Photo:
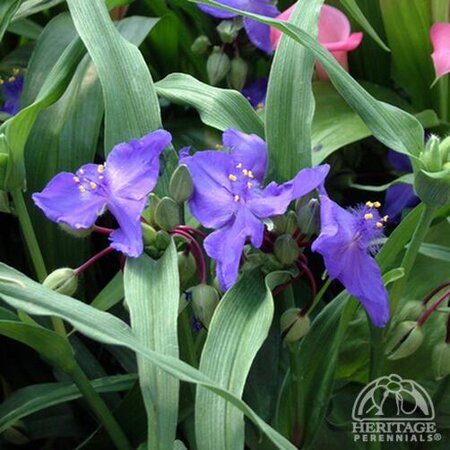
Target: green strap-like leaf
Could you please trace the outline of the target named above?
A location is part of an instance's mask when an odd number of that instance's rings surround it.
[[[21,0],[2,0],[0,7],[0,43],[2,39],[6,30],[14,15],[20,6]]]
[[[177,323],[179,302],[179,282],[177,256],[173,240],[160,260],[155,261],[145,254],[136,259],[127,259],[124,276],[125,292],[125,298],[130,311],[131,325],[134,333],[143,346],[162,354],[178,357]],[[168,373],[158,368],[143,356],[139,355],[137,359],[140,386],[146,408],[148,425],[148,448],[159,450],[172,450],[175,439],[178,413],[179,381]]]
[[[135,45],[128,42],[118,32],[109,16],[107,8],[103,0],[68,0],[67,2],[76,28],[96,66],[103,89],[105,108],[105,153],[108,154],[116,144],[140,137],[161,127],[161,119],[158,101],[151,76],[144,58]]]
[[[272,295],[269,287],[265,285],[262,275],[258,272],[245,272],[242,277],[232,289],[226,293],[216,310],[209,328],[206,342],[202,352],[199,370],[238,397],[242,396],[247,376],[257,352],[266,338],[271,324],[274,309]],[[244,448],[244,422],[242,413],[224,399],[219,397],[206,388],[198,387],[196,401],[196,441],[199,450],[220,449],[237,450]],[[271,288],[280,274],[273,274],[267,278]]]
[[[264,138],[264,128],[263,123],[246,99],[237,91],[213,87],[199,81],[189,75],[177,73],[168,76],[155,84],[158,95],[176,104],[181,104],[190,106],[194,108],[198,111],[203,122],[207,125],[223,131],[229,128],[234,128],[246,133],[254,133]]]
[[[312,165],[311,148],[311,129],[314,111],[314,99],[311,82],[314,69],[314,55],[305,47],[297,45],[292,39],[282,36],[275,54],[271,69],[268,86],[266,105],[266,135],[269,153],[275,167],[275,175],[281,182],[294,177],[299,170]],[[291,17],[290,22],[301,28],[311,35],[316,37],[318,32],[318,19],[323,0],[312,0],[308,2],[299,2]]]
[[[80,398],[82,396],[77,386],[69,382],[59,382],[55,383],[48,383],[29,386],[16,391],[0,405],[0,434],[19,420],[41,410],[70,401]],[[100,393],[126,391],[130,390],[138,377],[134,374],[128,374],[126,375],[109,376],[91,381],[93,388]]]
[[[416,118],[398,108],[376,100],[338,64],[332,55],[307,33],[291,23],[283,23],[276,20],[228,7],[218,3],[206,0],[196,2],[213,6],[248,17],[276,28],[309,49],[319,61],[326,71],[331,81],[339,92],[354,110],[358,113],[374,136],[381,142],[396,151],[413,156],[418,156],[424,145],[424,130]]]
[[[367,33],[382,49],[386,51],[390,51],[389,49],[379,36],[368,20],[366,18],[355,0],[340,0],[347,10],[356,21]]]
[[[80,332],[93,339],[103,343],[127,347],[146,358],[158,367],[183,381],[195,383],[208,388],[231,403],[240,410],[280,449],[296,450],[294,446],[259,417],[249,406],[228,390],[219,385],[204,374],[185,363],[171,356],[154,351],[142,345],[127,324],[111,314],[100,311],[84,303],[69,297],[61,295],[44,287],[12,268],[0,263],[0,297],[14,308],[24,311],[32,315],[39,315],[60,317],[70,323]],[[10,280],[2,283],[1,279]]]

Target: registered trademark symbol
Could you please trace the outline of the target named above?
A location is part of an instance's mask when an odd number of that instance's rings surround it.
[[[435,435],[434,433],[434,440],[436,441],[440,441],[442,439],[442,435],[440,433],[436,433]]]

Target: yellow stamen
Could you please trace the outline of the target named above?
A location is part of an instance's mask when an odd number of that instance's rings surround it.
[[[0,86],[4,84],[4,80],[2,79],[0,79]]]
[[[367,220],[373,219],[373,214],[371,213],[367,213],[364,215],[364,219]]]
[[[221,149],[224,147],[220,144],[216,144],[215,147],[217,150]]]
[[[387,215],[386,215],[382,218],[383,222],[385,222],[385,223],[389,220],[389,216]]]
[[[16,68],[14,68],[12,72],[13,74],[13,76],[17,76],[20,72],[20,69]]]
[[[237,202],[241,199],[240,198],[239,195],[235,195],[234,197],[234,201]]]
[[[254,176],[251,170],[249,170],[248,173],[248,177],[252,179],[254,178]]]
[[[248,176],[248,170],[247,169],[243,169],[242,172],[244,175],[244,176]]]
[[[82,194],[83,193],[86,191],[85,187],[81,185],[80,187],[79,185],[79,190]]]
[[[373,203],[373,205],[375,208],[379,208],[381,207],[381,203],[377,201]]]
[[[242,168],[242,163],[240,163],[236,165],[237,170],[238,169]]]
[[[367,201],[365,205],[370,208],[371,208],[375,205],[370,201]]]
[[[73,179],[75,183],[79,183],[80,181],[79,177],[75,176],[74,175]]]
[[[96,183],[91,181],[90,184],[91,189],[95,190],[97,188],[97,184]]]
[[[9,82],[11,83],[16,81],[16,78],[13,76],[12,76],[8,78],[8,82]]]
[[[98,173],[103,173],[104,171],[104,165],[100,164],[97,169]]]
[[[228,177],[230,181],[236,181],[237,179],[238,178],[234,175],[232,174],[231,173]]]
[[[377,222],[376,225],[377,228],[382,228],[383,226],[384,225],[380,222]]]
[[[247,188],[250,189],[252,188],[253,184],[250,182],[247,183]]]

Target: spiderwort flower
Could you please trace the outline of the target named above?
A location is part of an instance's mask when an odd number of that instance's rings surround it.
[[[350,293],[361,302],[374,325],[381,327],[385,325],[389,317],[389,309],[388,296],[382,280],[380,269],[371,255],[378,249],[377,243],[383,234],[383,226],[387,218],[381,218],[378,209],[381,204],[369,202],[355,209],[345,210],[330,199],[326,194],[322,192],[320,196],[321,208],[321,232],[318,238],[312,243],[312,250],[321,254],[324,258],[326,268],[331,279],[338,279]]]
[[[0,80],[2,94],[4,101],[3,105],[0,109],[0,111],[4,112],[12,116],[16,115],[20,109],[20,98],[22,93],[24,80],[22,75],[16,74],[5,80]]]
[[[319,23],[318,40],[335,58],[344,69],[348,72],[348,60],[347,56],[348,52],[355,50],[361,43],[363,36],[362,32],[351,33],[350,23],[346,15],[336,8],[327,5],[323,5],[320,12]],[[273,49],[275,50],[278,44],[282,34],[278,29],[270,28],[270,37]],[[288,21],[297,4],[297,2],[276,18],[283,21]],[[317,64],[317,72],[320,79],[328,80],[328,76],[320,64]]]
[[[252,81],[246,85],[242,91],[242,93],[248,100],[253,107],[257,109],[265,105],[267,91],[268,81],[268,77],[263,77]]]
[[[143,250],[140,216],[146,204],[147,196],[156,184],[159,171],[159,155],[171,143],[171,135],[163,130],[157,130],[138,140],[134,139],[129,142],[116,145],[107,158],[105,164],[85,164],[74,173],[63,172],[55,176],[48,184],[42,192],[33,194],[33,200],[49,219],[57,223],[64,224],[73,229],[79,230],[88,229],[93,226],[97,218],[107,208],[115,216],[120,228],[110,234],[111,246],[130,257],[138,257]]]
[[[267,167],[267,147],[264,141],[256,135],[249,135],[229,128],[223,135],[223,144],[230,152],[214,151],[201,151],[189,157],[184,151],[179,162],[187,166],[193,179],[194,189],[189,205],[191,212],[204,227],[217,229],[205,239],[204,246],[207,254],[217,262],[217,274],[221,287],[225,290],[231,287],[237,279],[241,255],[247,238],[256,249],[262,245],[264,229],[263,220],[272,216],[283,214],[291,201],[306,194],[321,184],[329,171],[329,166],[325,165],[300,171],[294,179],[281,185],[272,182],[265,187],[262,186]]]
[[[269,17],[274,17],[278,15],[279,11],[273,3],[269,0],[220,0],[218,3],[244,11],[253,13]],[[243,19],[244,27],[251,42],[258,48],[268,54],[272,54],[272,48],[270,40],[270,30],[269,26],[248,18]],[[219,19],[229,19],[239,16],[237,14],[221,10],[215,7],[199,4],[198,7],[207,14]]]
[[[430,32],[430,37],[433,47],[432,59],[434,64],[435,71],[437,79],[438,79],[447,74],[450,73],[450,23],[436,23],[432,25]]]

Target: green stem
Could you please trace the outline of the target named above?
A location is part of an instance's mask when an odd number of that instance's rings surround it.
[[[14,203],[15,209],[22,231],[25,241],[38,281],[42,283],[48,275],[43,257],[33,227],[24,199],[22,190],[18,189],[11,192],[11,195]],[[63,320],[53,316],[51,319],[54,330],[60,335],[64,337],[66,336],[66,331]]]
[[[103,400],[92,386],[90,381],[86,376],[80,367],[76,364],[69,372],[70,375],[94,413],[105,428],[116,448],[123,450],[131,450],[132,448],[130,443],[120,426]]]
[[[416,259],[420,247],[424,239],[435,214],[436,208],[435,206],[426,205],[419,220],[419,222],[410,242],[402,261],[401,266],[405,271],[405,275],[394,283],[390,296],[391,310],[391,316],[394,316],[397,307],[407,285],[408,278]]]
[[[37,277],[40,282],[44,281],[47,276],[47,272],[42,254],[40,250],[38,242],[27,210],[22,191],[19,189],[11,192],[12,198],[14,203],[15,209],[26,243]]]
[[[315,308],[319,303],[323,297],[330,285],[332,281],[332,279],[328,277],[327,279],[319,291],[316,295],[313,301],[309,307],[307,305],[304,311],[302,309],[302,315],[310,314]]]

